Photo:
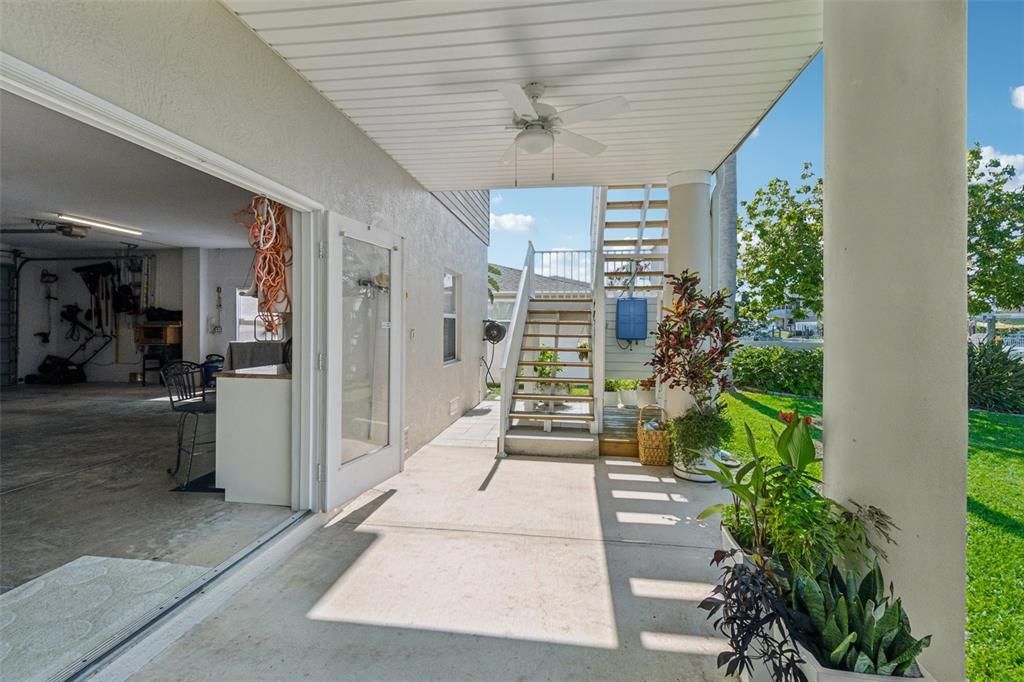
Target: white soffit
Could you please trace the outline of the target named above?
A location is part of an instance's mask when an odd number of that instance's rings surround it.
[[[558,144],[555,154],[555,182],[551,182],[551,153],[518,156],[518,186],[615,184],[660,179],[683,168],[714,170],[755,126],[819,49],[822,39],[822,0],[570,0],[546,3],[527,0],[396,0],[368,3],[363,0],[223,0],[225,4],[315,87],[431,191],[512,187],[517,169],[500,161],[517,131],[504,129],[511,122],[511,110],[493,84],[539,82],[547,86],[542,101],[561,110],[620,95],[626,97],[632,110],[615,118],[572,125],[571,130],[607,145],[605,152],[592,158]]]

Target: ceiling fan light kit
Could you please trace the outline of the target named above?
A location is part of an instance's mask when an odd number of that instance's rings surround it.
[[[504,97],[513,111],[512,122],[508,129],[520,131],[502,157],[502,162],[506,164],[516,160],[515,185],[518,186],[518,149],[529,155],[536,155],[551,149],[553,156],[555,143],[562,144],[589,156],[598,156],[607,146],[593,139],[565,130],[569,126],[589,121],[604,119],[629,111],[628,101],[621,96],[584,105],[571,109],[559,111],[552,106],[539,101],[545,90],[543,83],[531,82],[523,86],[513,83],[498,83],[495,87]]]

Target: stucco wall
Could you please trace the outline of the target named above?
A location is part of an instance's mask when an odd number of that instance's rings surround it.
[[[414,450],[456,418],[449,414],[449,400],[459,397],[462,410],[479,400],[479,359],[482,349],[478,321],[484,317],[486,248],[459,220],[223,7],[212,0],[188,2],[50,2],[4,2],[0,19],[0,45],[4,51],[35,66],[302,193],[351,218],[390,229],[406,238],[406,322],[415,335],[407,335],[405,414],[410,448]],[[464,275],[462,363],[443,368],[440,330],[442,273],[446,266]]]

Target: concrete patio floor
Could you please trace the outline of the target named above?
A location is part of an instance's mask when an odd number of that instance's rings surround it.
[[[494,459],[494,448],[458,447],[433,443],[408,460],[405,471],[356,500],[335,517],[317,517],[317,528],[202,616],[200,604],[213,590],[176,618],[180,632],[140,644],[100,674],[101,679],[269,680],[274,679],[444,680],[509,679],[722,680],[714,659],[724,646],[695,605],[706,595],[717,573],[707,562],[719,539],[715,525],[694,520],[701,508],[724,497],[716,486],[677,482],[667,468],[644,467],[629,459],[572,460],[521,458]]]

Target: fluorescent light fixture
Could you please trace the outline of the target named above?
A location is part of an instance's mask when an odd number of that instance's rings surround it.
[[[144,234],[138,230],[109,224],[89,219],[72,216],[64,214],[57,214],[57,220],[75,224],[103,229],[137,236]]]

